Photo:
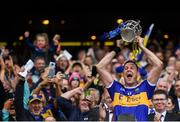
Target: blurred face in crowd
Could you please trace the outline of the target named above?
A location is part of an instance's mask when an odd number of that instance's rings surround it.
[[[170,57],[168,61],[168,66],[175,66],[176,60],[176,58],[174,57]]]
[[[37,47],[41,49],[44,48],[45,48],[46,44],[46,40],[44,36],[37,36],[36,41]]]
[[[173,103],[171,98],[168,98],[168,101],[166,105],[166,110],[168,111],[172,111],[174,107]]]
[[[86,56],[84,63],[89,66],[92,66],[93,62],[93,60],[91,56]]]
[[[105,55],[105,51],[100,49],[96,51],[96,58],[99,62]]]
[[[166,68],[166,72],[169,74],[173,72],[175,72],[175,67],[173,66],[167,66]]]
[[[135,64],[131,62],[127,63],[126,63],[124,67],[123,76],[124,76],[125,84],[126,86],[131,87],[137,85],[137,80],[138,72],[137,68]]]
[[[72,69],[72,71],[75,72],[81,73],[82,69],[82,67],[78,65],[74,66]]]
[[[90,110],[90,101],[84,98],[85,97],[83,93],[80,97],[79,103],[79,107],[81,111],[82,112],[86,112]]]
[[[166,109],[167,99],[165,95],[163,94],[155,94],[153,97],[152,101],[154,106],[155,110],[160,113],[164,112]]]
[[[71,82],[71,86],[73,89],[78,87],[80,83],[80,82],[77,78],[73,78],[73,80]]]
[[[180,71],[180,60],[177,60],[175,64],[175,68],[179,73]]]
[[[180,59],[180,49],[177,49],[175,53],[178,59],[179,57]]]
[[[180,80],[177,80],[175,83],[175,93],[178,98],[180,98]]]
[[[93,88],[88,89],[90,90],[90,94],[92,99],[91,100],[91,104],[92,102],[91,107],[92,108],[98,104],[100,98],[100,94],[98,90]]]
[[[68,62],[67,58],[63,56],[64,57],[62,57],[58,60],[57,64],[61,69],[65,70],[68,66]]]
[[[168,84],[165,80],[164,82],[164,79],[162,79],[157,82],[157,86],[156,86],[158,90],[163,90],[167,92],[168,92]]]
[[[29,104],[29,110],[32,114],[36,116],[40,115],[41,112],[43,108],[43,102],[42,102],[38,100],[35,100],[30,103]]]
[[[162,62],[164,59],[163,53],[161,52],[157,52],[156,55]]]
[[[35,62],[34,68],[35,66],[36,71],[40,71],[45,68],[45,60],[43,59],[37,59]]]
[[[4,57],[4,61],[6,68],[9,68],[11,64],[11,62],[9,56],[5,56],[7,57]]]
[[[69,83],[67,79],[63,79],[62,84],[62,88],[61,89],[63,93],[67,92],[69,89]]]
[[[123,55],[119,55],[117,59],[118,61],[118,63],[123,64],[125,61],[125,59]]]
[[[169,59],[172,55],[172,51],[170,50],[165,50],[165,59]]]
[[[85,56],[83,55],[87,55],[86,54],[85,50],[81,50],[78,54],[78,60],[80,60]]]

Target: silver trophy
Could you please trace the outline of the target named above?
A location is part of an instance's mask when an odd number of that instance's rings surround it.
[[[128,42],[134,42],[132,41],[136,38],[134,37],[137,36],[141,35],[142,31],[142,28],[139,23],[141,22],[138,20],[139,21],[129,20],[127,21],[123,23],[122,23],[120,28],[121,32],[120,34],[123,41]]]

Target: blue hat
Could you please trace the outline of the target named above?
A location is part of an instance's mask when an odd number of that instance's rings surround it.
[[[29,103],[33,102],[33,101],[37,100],[42,102],[42,98],[41,100],[42,96],[37,94],[32,94],[29,98]]]

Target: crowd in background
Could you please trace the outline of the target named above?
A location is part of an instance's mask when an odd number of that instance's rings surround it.
[[[92,67],[102,60],[102,58],[113,49],[105,46],[99,47],[95,45],[87,49],[77,50],[77,54],[70,58],[64,53],[65,48],[61,46],[59,42],[61,39],[60,35],[56,34],[51,41],[46,33],[40,33],[36,35],[35,40],[30,40],[30,32],[24,32],[24,41],[21,48],[16,51],[5,47],[1,47],[0,68],[0,110],[0,120],[3,121],[71,121],[113,121],[113,102],[104,84],[101,80],[98,74],[94,77],[92,77]],[[168,112],[178,114],[172,117],[180,119],[178,115],[180,111],[180,47],[179,43],[175,43],[172,41],[167,41],[162,45],[155,39],[151,39],[147,46],[163,63],[163,69],[156,85],[155,91],[156,91],[153,97],[156,100],[149,100],[149,114],[154,113],[160,109],[168,111]],[[124,65],[125,61],[131,58],[132,50],[128,45],[124,45],[121,50],[106,67],[106,69],[113,77],[117,81],[122,83],[122,72],[118,69]],[[146,73],[138,79],[140,83],[143,78],[144,79],[152,67],[145,54],[139,63]],[[27,56],[34,62],[33,68],[28,73],[26,77],[20,77],[19,72],[24,72],[24,65],[28,60]],[[52,77],[48,77],[50,71],[49,62],[55,62],[55,75]],[[164,94],[166,98],[157,100],[155,98],[157,94]],[[26,55],[27,57],[22,57]]]

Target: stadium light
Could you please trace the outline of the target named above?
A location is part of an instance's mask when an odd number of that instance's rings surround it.
[[[164,38],[167,39],[169,38],[169,35],[165,34],[164,33]]]
[[[24,39],[23,36],[19,36],[19,40],[23,40]]]
[[[48,25],[49,24],[49,20],[43,20],[42,23],[44,25]]]
[[[121,19],[117,19],[116,23],[117,22],[119,24],[123,22],[123,20]]]
[[[96,40],[96,36],[94,35],[92,35],[91,38],[92,40]]]

